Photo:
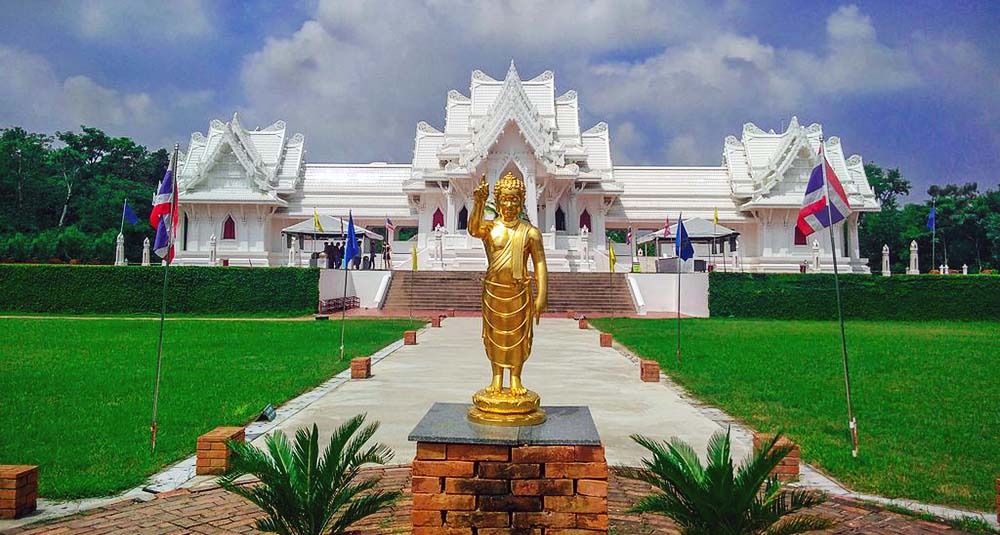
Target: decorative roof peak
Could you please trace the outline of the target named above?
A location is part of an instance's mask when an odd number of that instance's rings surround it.
[[[515,63],[513,59],[511,59],[510,65],[506,75],[505,80],[512,78],[516,80],[520,81],[519,75],[516,68]]]

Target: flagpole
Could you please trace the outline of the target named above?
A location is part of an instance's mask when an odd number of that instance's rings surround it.
[[[680,322],[681,316],[681,257],[680,252],[683,245],[680,242],[681,238],[682,220],[683,215],[681,211],[678,218],[677,228],[675,232],[675,250],[677,270],[677,340],[676,355],[677,365],[680,366],[681,346],[681,326]]]
[[[345,254],[344,263],[344,283],[342,296],[343,300],[341,326],[340,361],[344,360],[345,344],[346,313],[347,305],[347,294],[348,279],[347,260]],[[353,226],[352,213],[349,211],[350,224]],[[347,249],[347,241],[345,238],[345,252]],[[343,230],[343,220],[341,220],[341,225]]]
[[[849,420],[849,431],[852,442],[852,456],[856,458],[858,454],[858,447],[857,424],[853,411],[846,339],[842,306],[841,292],[839,282],[839,274],[836,253],[835,236],[833,228],[832,205],[827,177],[825,143],[821,136],[821,157],[820,162],[825,191],[832,253],[838,314],[842,346],[842,357],[844,370],[846,397]]]
[[[932,212],[934,219],[932,229],[932,247],[931,270],[936,269],[935,265],[936,259],[935,251],[936,247],[936,198],[932,197]]]
[[[168,269],[171,262],[171,250],[173,246],[173,229],[174,205],[177,200],[177,181],[179,144],[175,144],[171,167],[171,183],[172,193],[168,218],[166,222],[169,226],[167,230],[168,242],[166,261],[164,265],[161,304],[161,318],[160,325],[153,401],[151,431],[151,454],[155,452],[157,429],[157,420],[158,400],[162,363],[162,353],[168,277]],[[162,217],[159,224],[164,224]]]
[[[121,235],[123,232],[125,216],[125,209],[127,205],[127,198],[126,198],[123,203],[123,208],[121,220],[120,233]]]

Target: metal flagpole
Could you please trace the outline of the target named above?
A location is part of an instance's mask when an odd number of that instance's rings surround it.
[[[932,247],[931,270],[936,269],[935,263],[936,261],[936,211],[936,198],[932,198],[932,213],[934,216],[934,223],[932,227]]]
[[[681,261],[680,250],[682,246],[680,242],[681,238],[682,218],[683,216],[682,211],[679,215],[676,230],[674,234],[675,238],[675,251],[677,270],[677,342],[676,355],[677,365],[680,366],[681,346],[681,327],[680,323],[681,315]]]
[[[161,305],[161,316],[158,346],[152,413],[151,434],[151,453],[155,452],[157,429],[157,419],[158,397],[162,364],[162,353],[166,303],[168,275],[173,245],[173,229],[174,205],[177,200],[177,184],[179,144],[175,144],[171,167],[171,183],[172,193],[168,218],[166,222],[168,226],[167,231],[168,242],[166,262],[164,266]],[[160,225],[165,223],[161,217]]]
[[[825,142],[820,137],[821,147],[821,158],[820,162],[825,191],[828,215],[829,230],[831,243],[838,313],[842,345],[842,356],[845,378],[846,397],[849,420],[849,430],[852,441],[852,456],[856,458],[858,454],[858,447],[857,424],[853,411],[846,339],[842,309],[841,293],[839,283],[839,274],[836,253],[835,235],[833,230],[832,213],[832,205],[827,177],[826,164]]]
[[[346,315],[347,303],[348,269],[347,270],[348,264],[345,254],[344,261],[344,283],[342,297],[342,317],[341,324],[342,328],[340,350],[340,361],[343,361],[345,349],[344,343],[345,339]],[[347,241],[345,237],[345,252],[347,249]],[[352,221],[352,214],[349,210],[349,217]],[[341,219],[342,234],[343,232],[343,220]]]
[[[124,223],[125,215],[125,209],[127,205],[127,198],[123,203],[123,208],[121,220],[120,233],[121,235],[123,232]]]

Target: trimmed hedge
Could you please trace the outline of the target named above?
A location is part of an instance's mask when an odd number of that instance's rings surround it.
[[[1000,320],[1000,277],[994,276],[881,276],[851,274],[839,276],[845,318],[873,320]],[[806,320],[829,320],[837,318],[835,282],[832,274],[754,274],[713,272],[710,276],[709,307],[711,317],[768,318]]]
[[[0,264],[0,313],[109,314],[156,315],[160,313],[164,267]],[[318,300],[319,270],[296,268],[263,268],[171,266],[168,273],[167,312],[210,315],[305,315],[315,312]]]

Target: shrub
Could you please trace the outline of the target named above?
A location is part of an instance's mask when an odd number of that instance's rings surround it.
[[[845,318],[880,320],[980,320],[1000,317],[1000,279],[989,277],[874,276],[853,274],[839,276]],[[709,306],[711,316],[813,320],[831,320],[837,318],[835,284],[832,274],[755,274],[714,272],[710,275]]]
[[[97,314],[159,314],[164,269],[160,266],[139,267],[64,265],[8,265],[0,265],[0,311],[12,313]],[[168,277],[167,310],[171,312],[214,315],[281,314],[307,314],[315,311],[318,300],[318,270],[298,268],[220,268],[191,266],[170,266]]]

